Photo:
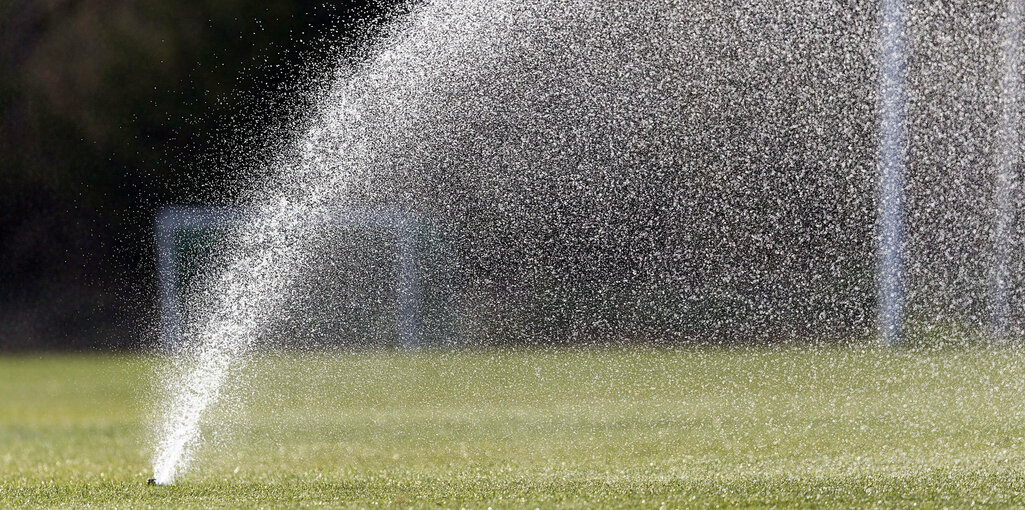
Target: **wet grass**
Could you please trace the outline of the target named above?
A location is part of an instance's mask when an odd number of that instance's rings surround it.
[[[918,353],[832,348],[828,349],[754,349],[493,351],[411,354],[382,352],[268,356],[255,362],[254,376],[238,381],[245,411],[231,404],[217,411],[199,462],[172,487],[149,487],[151,378],[159,361],[141,356],[20,356],[0,358],[0,507],[424,507],[616,507],[773,506],[796,507],[1022,506],[1025,496],[1025,355],[1013,350],[946,350]]]

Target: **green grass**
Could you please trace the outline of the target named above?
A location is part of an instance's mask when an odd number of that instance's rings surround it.
[[[378,352],[265,357],[255,363],[254,376],[239,382],[244,408],[229,404],[217,412],[198,462],[171,487],[146,487],[152,439],[152,378],[160,362],[143,356],[19,356],[0,358],[0,507],[360,507],[537,507],[546,508],[744,506],[816,507],[1025,506],[1025,355],[1012,350],[946,350],[918,353],[832,348],[828,349],[756,349],[491,351],[417,354]]]

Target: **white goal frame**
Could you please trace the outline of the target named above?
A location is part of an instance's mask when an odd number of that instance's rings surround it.
[[[396,288],[398,337],[396,347],[403,349],[416,349],[423,346],[423,338],[420,282],[416,264],[417,252],[415,237],[421,226],[421,220],[409,210],[395,206],[383,206],[374,208],[356,208],[334,207],[322,212],[311,212],[310,221],[349,227],[368,227],[394,233],[398,254]],[[161,341],[166,348],[172,348],[181,342],[181,299],[176,276],[180,269],[175,240],[176,233],[185,230],[227,230],[252,220],[254,209],[228,206],[165,206],[158,211],[155,219],[156,253],[159,282]]]

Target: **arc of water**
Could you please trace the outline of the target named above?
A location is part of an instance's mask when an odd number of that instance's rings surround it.
[[[216,404],[226,381],[246,363],[245,356],[265,326],[269,311],[276,309],[287,294],[292,274],[280,267],[295,265],[307,250],[293,241],[299,237],[292,234],[299,230],[306,215],[301,207],[278,206],[256,218],[240,235],[253,239],[257,248],[237,260],[219,276],[216,287],[220,293],[209,307],[202,327],[191,341],[179,349],[189,365],[176,381],[176,391],[164,417],[162,439],[158,445],[154,465],[154,479],[157,484],[171,484],[179,470],[187,464],[201,435],[200,426],[210,407]]]

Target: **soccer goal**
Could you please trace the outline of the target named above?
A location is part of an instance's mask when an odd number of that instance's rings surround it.
[[[396,347],[406,349],[414,349],[423,346],[423,323],[421,315],[421,285],[417,265],[418,253],[415,236],[424,224],[417,215],[403,208],[386,206],[373,208],[348,208],[338,207],[310,214],[310,222],[326,223],[331,228],[369,230],[384,234],[394,242],[395,258],[394,279]],[[190,257],[185,240],[198,235],[220,235],[252,219],[253,211],[243,207],[217,206],[168,206],[159,210],[156,216],[156,250],[158,269],[162,343],[170,349],[181,341],[182,327],[182,272]]]

